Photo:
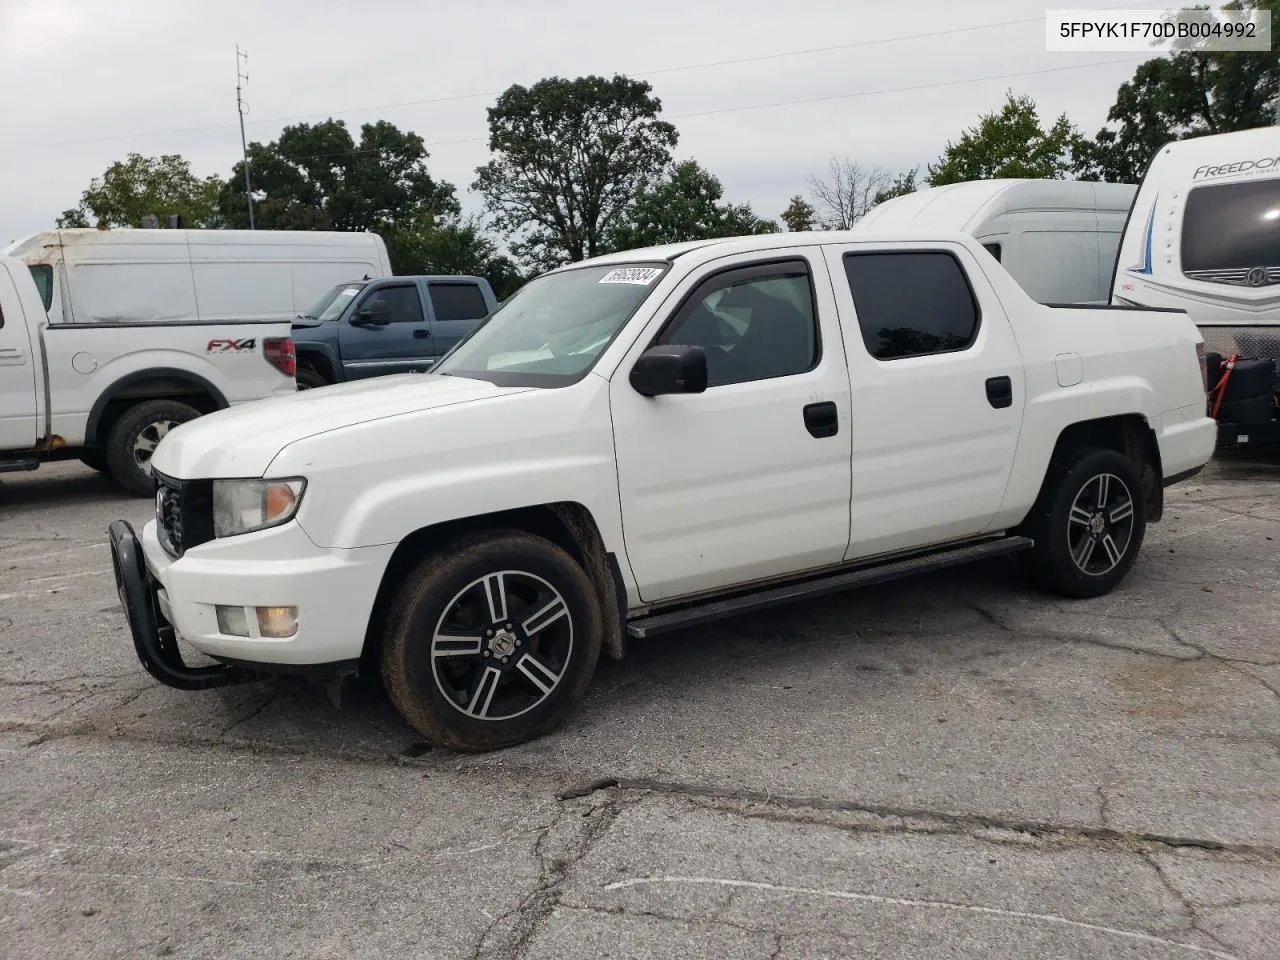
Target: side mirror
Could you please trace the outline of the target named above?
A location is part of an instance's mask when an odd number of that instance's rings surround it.
[[[654,346],[643,353],[630,373],[629,381],[637,392],[649,397],[667,394],[683,394],[702,393],[707,389],[708,379],[706,356],[702,347],[677,345]]]
[[[390,321],[389,309],[385,301],[375,300],[366,307],[362,307],[353,317],[353,323],[364,326],[386,326]]]

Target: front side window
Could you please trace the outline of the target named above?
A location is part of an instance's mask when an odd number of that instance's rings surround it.
[[[490,312],[480,287],[473,283],[431,283],[428,288],[436,321],[463,321],[483,319]]]
[[[979,326],[979,313],[971,288],[957,259],[949,253],[926,251],[845,254],[844,264],[864,344],[873,358],[887,360],[962,350],[972,344]]]
[[[1183,273],[1193,279],[1258,286],[1280,283],[1280,178],[1194,187],[1187,195],[1181,234],[1181,258]]]
[[[483,379],[501,386],[559,387],[581,381],[666,272],[668,263],[640,263],[579,267],[546,274],[526,284],[433,369],[433,373]]]
[[[704,281],[681,306],[658,339],[661,344],[701,347],[707,356],[708,387],[798,374],[813,368],[820,354],[814,299],[808,267],[803,259],[731,270]]]
[[[46,312],[51,308],[53,288],[53,268],[49,265],[30,265],[29,269],[38,291],[44,308]]]
[[[392,323],[420,323],[424,320],[420,298],[417,288],[411,285],[399,285],[379,288],[370,293],[359,305],[357,312],[371,311],[378,305],[385,307],[385,319]]]

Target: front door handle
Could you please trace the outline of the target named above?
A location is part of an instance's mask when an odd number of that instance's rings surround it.
[[[421,328],[413,330],[413,337],[419,339],[424,339],[430,336],[430,332],[426,329],[422,329]]]
[[[803,409],[803,417],[806,428],[810,434],[816,438],[826,438],[834,436],[838,433],[838,411],[835,403],[830,401],[807,404]]]
[[[1007,408],[1013,405],[1013,391],[1011,378],[1007,376],[991,377],[986,380],[986,395],[992,407],[998,409]]]

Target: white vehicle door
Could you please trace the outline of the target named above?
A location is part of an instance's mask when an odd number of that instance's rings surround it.
[[[839,563],[847,549],[850,487],[849,385],[830,283],[819,246],[724,258],[700,269],[684,283],[635,345],[611,378],[610,393],[626,553],[642,597],[647,603]],[[656,344],[700,346],[708,356],[709,387],[704,393],[645,397],[630,386],[629,373],[644,350]]]
[[[903,244],[900,249],[844,243],[826,248],[846,343],[852,394],[852,493],[849,561],[983,534],[999,510],[1012,469],[1026,396],[1021,357],[1008,319],[969,250],[958,244]]]
[[[38,418],[36,366],[38,359],[34,354],[28,322],[16,290],[15,281],[32,283],[30,276],[12,277],[4,264],[0,264],[0,450],[14,451],[32,448],[38,439]],[[8,266],[14,265],[26,274],[26,267],[17,261],[10,261]]]

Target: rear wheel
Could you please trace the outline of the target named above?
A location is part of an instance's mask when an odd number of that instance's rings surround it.
[[[298,390],[312,389],[325,386],[329,383],[322,374],[309,365],[299,365],[296,371],[295,378]]]
[[[1080,450],[1050,469],[1059,469],[1058,479],[1047,484],[1023,529],[1036,542],[1033,549],[1022,555],[1028,570],[1041,585],[1065,596],[1084,598],[1107,594],[1125,578],[1135,561],[1144,537],[1147,513],[1138,473],[1131,460],[1116,451],[1095,448]]]
[[[436,744],[460,750],[479,751],[503,748],[533,739],[558,727],[582,698],[598,662],[603,631],[602,616],[589,577],[567,552],[543,538],[516,532],[465,535],[444,546],[409,575],[391,611],[382,656],[382,675],[393,704],[411,725]]]
[[[200,416],[200,411],[185,403],[167,399],[158,399],[142,402],[128,409],[118,418],[109,431],[105,449],[106,463],[113,478],[127,491],[138,496],[150,496],[154,489],[151,467],[151,457],[160,441],[176,426]]]

